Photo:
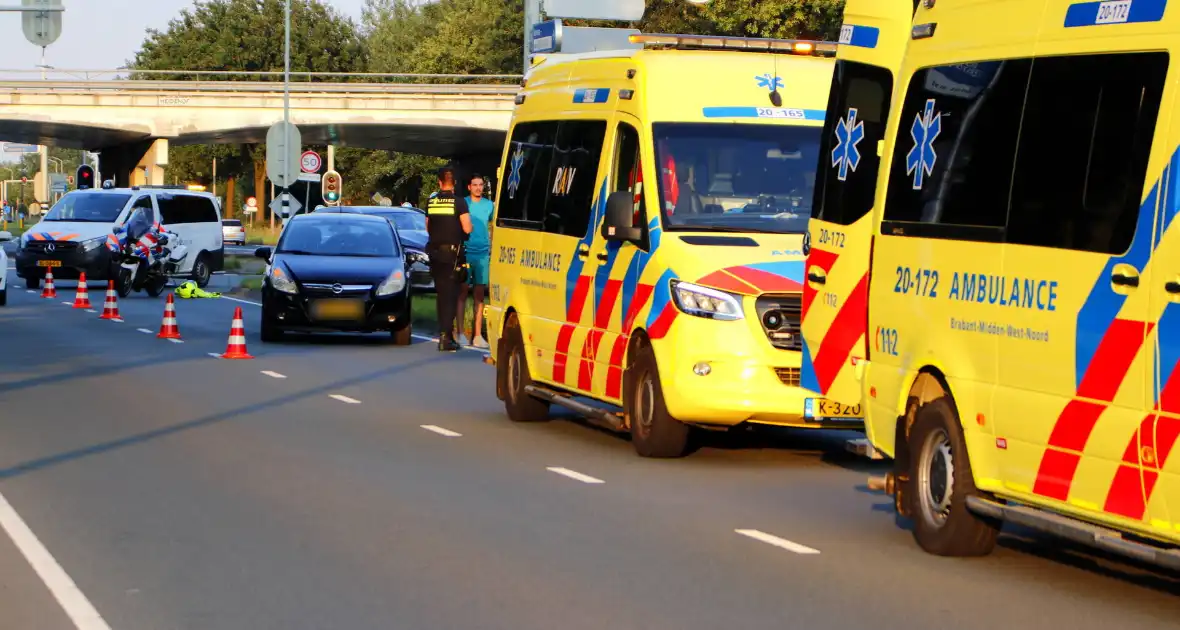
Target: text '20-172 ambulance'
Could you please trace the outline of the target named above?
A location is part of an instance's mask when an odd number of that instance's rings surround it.
[[[846,111],[828,122],[834,135],[875,101],[865,95],[893,92],[877,173],[861,167],[830,183],[812,226],[809,278],[838,256],[826,279],[837,303],[867,301],[865,357],[847,375],[862,378],[868,439],[875,450],[893,459],[893,473],[870,483],[893,494],[899,512],[912,518],[915,539],[924,550],[941,555],[981,555],[993,549],[1002,522],[1011,521],[1180,570],[1180,456],[1171,455],[1180,439],[1180,192],[1180,119],[1176,117],[1180,70],[1170,56],[1180,50],[1180,11],[1174,0],[923,0],[916,10],[899,70],[860,59],[861,88],[847,81],[837,91]],[[821,391],[840,399],[853,389],[817,357],[814,361]],[[846,258],[821,231],[852,244],[868,265],[839,271]],[[857,297],[855,275],[867,271],[867,297]],[[807,344],[822,338],[819,320]]]
[[[546,419],[551,402],[570,408],[617,431],[629,431],[641,456],[672,457],[687,453],[690,426],[723,429],[744,423],[805,427],[862,428],[858,407],[830,404],[799,387],[801,360],[800,313],[804,302],[802,241],[809,218],[825,109],[832,76],[834,43],[653,34],[632,36],[644,48],[545,58],[533,64],[517,104],[503,157],[493,239],[488,326],[500,395],[513,421]]]

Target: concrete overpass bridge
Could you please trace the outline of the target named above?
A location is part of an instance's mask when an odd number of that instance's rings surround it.
[[[100,78],[127,71],[56,71],[54,78],[6,78],[0,81],[0,138],[9,141],[84,149],[100,153],[100,171],[120,184],[163,183],[169,144],[263,143],[267,129],[282,118],[283,98],[282,73],[135,71],[134,78]],[[291,121],[301,129],[304,144],[328,144],[389,150],[477,161],[498,160],[519,85],[519,75],[417,75],[318,73],[293,73],[289,89]],[[0,74],[11,76],[18,71],[0,70]]]

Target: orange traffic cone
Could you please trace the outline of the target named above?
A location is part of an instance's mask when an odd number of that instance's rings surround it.
[[[42,291],[39,297],[46,298],[56,298],[57,296],[52,272],[52,268],[47,268]]]
[[[114,280],[109,280],[104,303],[104,309],[100,319],[122,321],[117,304],[117,293],[115,287]]]
[[[88,292],[85,272],[81,272],[78,283],[75,300],[73,306],[74,309],[89,309],[92,307],[88,297]]]
[[[174,297],[170,292],[167,296],[164,314],[161,326],[157,337],[163,339],[181,339],[175,312]]]
[[[226,352],[219,357],[223,359],[254,359],[247,351],[242,311],[242,307],[237,307],[235,310],[230,333],[227,344]]]

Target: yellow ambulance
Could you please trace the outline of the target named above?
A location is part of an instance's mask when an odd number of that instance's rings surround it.
[[[688,453],[690,427],[722,429],[746,423],[802,427],[863,428],[854,406],[832,405],[799,388],[803,270],[802,240],[807,229],[827,97],[831,84],[835,43],[649,34],[632,36],[640,48],[535,59],[517,102],[503,156],[493,232],[488,329],[499,394],[512,421],[546,420],[551,403],[566,407],[616,431],[630,431],[637,453],[649,457],[677,457]]]
[[[932,554],[965,556],[991,552],[1002,521],[1012,521],[1173,568],[1180,568],[1180,458],[1169,457],[1180,435],[1180,230],[1175,224],[1180,182],[1173,170],[1180,161],[1180,118],[1174,117],[1180,74],[1169,55],[1180,48],[1180,8],[1163,0],[923,0],[915,12],[885,130],[867,239],[859,232],[841,237],[868,255],[866,347],[824,374],[818,352],[812,360],[829,397],[850,400],[854,387],[840,378],[861,379],[868,440],[893,462],[893,472],[872,482],[893,495],[899,512],[912,518],[917,544]],[[843,232],[864,204],[829,209],[825,199],[810,232],[809,282],[833,257],[818,231]],[[857,300],[856,263],[839,282],[819,283],[839,303]],[[844,252],[826,278],[833,279]]]

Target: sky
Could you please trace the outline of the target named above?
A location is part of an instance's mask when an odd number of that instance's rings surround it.
[[[59,69],[112,69],[122,66],[133,57],[145,38],[147,28],[165,29],[171,18],[178,16],[181,10],[194,4],[193,0],[60,0],[65,9],[61,37],[46,49],[46,64]],[[21,17],[19,13],[0,12],[0,31],[9,36],[0,54],[0,70],[37,70],[36,66],[41,63],[41,48],[26,41],[21,31]],[[324,0],[341,12],[359,21],[364,0]],[[2,5],[17,5],[20,0],[0,0]],[[0,72],[3,78],[13,78],[13,73]]]

